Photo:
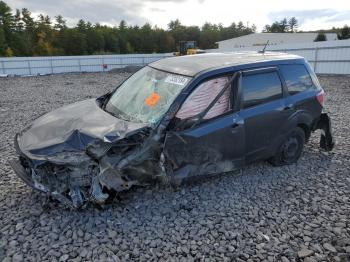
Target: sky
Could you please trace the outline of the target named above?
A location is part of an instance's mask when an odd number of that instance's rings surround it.
[[[225,27],[234,22],[242,21],[246,25],[250,25],[255,24],[260,32],[266,24],[270,24],[276,20],[280,20],[285,17],[290,17],[295,16],[299,22],[299,29],[305,31],[310,30],[325,29],[335,27],[342,27],[346,24],[350,25],[350,0],[294,0],[290,1],[276,0],[244,0],[240,1],[232,0],[58,0],[54,1],[50,0],[3,0],[13,9],[26,7],[36,16],[41,13],[46,14],[53,17],[59,14],[65,18],[69,26],[74,26],[80,18],[91,22],[112,25],[118,25],[121,20],[125,20],[129,25],[142,25],[147,22],[153,25],[166,29],[170,20],[179,19],[183,25],[195,25],[202,26],[205,22],[216,23],[222,23]]]

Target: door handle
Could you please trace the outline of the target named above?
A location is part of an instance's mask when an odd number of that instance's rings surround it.
[[[231,126],[231,128],[235,128],[239,126],[239,124],[237,123],[233,123]]]
[[[285,106],[283,110],[285,111],[294,110],[294,106],[292,105],[287,105],[289,106]]]

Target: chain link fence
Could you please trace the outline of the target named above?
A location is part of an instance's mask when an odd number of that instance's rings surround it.
[[[0,58],[0,75],[6,76],[11,75],[17,75],[21,76],[26,75],[39,75],[63,73],[78,72],[99,72],[108,71],[117,68],[123,68],[129,66],[143,66],[160,59],[172,56],[172,54],[135,54],[131,55],[114,55],[92,56],[69,56],[47,57],[26,57],[4,58]]]

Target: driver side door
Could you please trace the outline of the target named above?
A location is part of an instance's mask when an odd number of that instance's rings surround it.
[[[178,181],[194,176],[226,172],[231,171],[240,167],[244,164],[245,140],[244,123],[235,106],[237,97],[236,93],[238,74],[205,80],[199,84],[187,98],[175,116],[179,124],[180,128],[174,131],[168,131],[166,135],[164,150],[165,159],[170,166],[173,173],[173,178]]]

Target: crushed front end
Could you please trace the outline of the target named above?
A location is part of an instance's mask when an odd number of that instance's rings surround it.
[[[137,133],[114,143],[107,143],[99,140],[95,140],[88,145],[85,151],[80,151],[62,152],[48,156],[43,159],[31,159],[21,151],[18,141],[21,137],[16,134],[15,141],[15,147],[20,159],[10,161],[10,164],[16,173],[25,183],[33,188],[45,193],[69,207],[76,208],[80,207],[89,202],[100,204],[104,204],[108,198],[119,192],[126,190],[135,185],[146,185],[153,182],[163,180],[165,175],[162,171],[159,162],[160,150],[157,142],[151,134],[151,130],[143,130]]]
[[[164,179],[165,174],[162,170],[160,163],[161,145],[157,130],[147,125],[131,123],[116,118],[104,112],[94,100],[86,100],[51,112],[34,121],[31,126],[15,136],[14,146],[20,158],[10,161],[10,164],[19,177],[28,185],[45,193],[69,207],[78,208],[90,202],[102,204],[112,196],[135,185],[145,185]]]

